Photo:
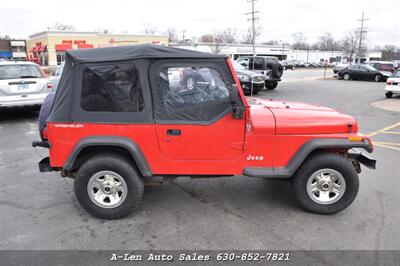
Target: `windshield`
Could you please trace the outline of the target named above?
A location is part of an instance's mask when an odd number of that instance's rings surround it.
[[[234,69],[239,70],[245,70],[246,68],[237,62],[236,61],[232,61],[232,62]]]
[[[366,67],[367,69],[372,71],[376,71],[377,70],[373,67],[368,65]]]
[[[39,69],[36,65],[0,65],[0,80],[12,79],[35,78],[42,78],[42,75]]]

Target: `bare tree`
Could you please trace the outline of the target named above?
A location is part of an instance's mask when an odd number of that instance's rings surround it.
[[[0,40],[10,40],[10,36],[8,35],[3,35],[5,36],[0,36]]]
[[[279,41],[273,40],[268,40],[270,41],[262,42],[262,44],[267,45],[279,45],[280,44]]]
[[[292,49],[298,50],[297,49],[301,50],[305,50],[309,48],[309,44],[307,42],[307,38],[303,32],[295,32],[297,33],[293,33],[292,36],[294,40],[294,42],[292,45]]]
[[[214,41],[214,37],[213,34],[205,34],[201,36],[200,36],[199,40],[201,41],[199,42],[208,43],[212,43]]]
[[[359,50],[360,32],[357,30],[352,30],[345,33],[344,38],[342,42],[342,46],[346,56],[350,59],[350,61],[357,56],[364,56],[368,48],[364,45],[361,50],[361,54]],[[365,38],[365,34],[364,37],[362,38]]]
[[[395,58],[396,53],[398,53],[400,52],[400,48],[394,45],[385,45],[384,47],[379,50],[382,52],[382,59],[387,60],[394,60]]]
[[[154,35],[156,31],[156,27],[151,24],[146,22],[147,23],[143,23],[143,31],[145,35]]]
[[[173,42],[178,42],[178,39],[176,31],[174,28],[168,28],[167,30],[168,40],[170,43]]]
[[[68,31],[74,31],[76,30],[74,26],[73,25],[65,24],[57,22],[52,26],[47,28],[49,29],[47,30],[51,30]]]
[[[221,33],[224,43],[228,43],[231,44],[236,42],[237,40],[237,33],[236,29],[230,28],[226,28],[226,29],[221,32]]]
[[[257,38],[261,35],[262,31],[262,28],[259,24],[255,25],[254,35],[253,37],[253,32],[251,27],[249,27],[243,37],[243,41],[242,42],[246,44],[252,44],[254,39],[254,43],[256,42]]]
[[[323,34],[325,35],[320,36],[316,44],[313,45],[313,48],[316,48],[323,51],[334,51],[341,50],[342,47],[341,46],[340,42],[336,41],[333,37],[331,33],[327,32]]]

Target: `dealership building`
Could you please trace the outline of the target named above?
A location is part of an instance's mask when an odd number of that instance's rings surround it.
[[[120,35],[104,34],[96,32],[61,31],[44,31],[30,36],[26,42],[27,46],[27,52],[29,60],[36,62],[43,66],[52,66],[59,65],[65,58],[65,51],[69,49],[78,49],[95,48],[121,46],[139,44],[150,43],[162,45],[168,45],[168,35]]]
[[[343,51],[330,51],[308,50],[296,50],[291,48],[291,46],[285,44],[279,45],[266,45],[256,44],[255,48],[257,56],[274,56],[281,60],[293,60],[307,62],[339,62],[346,63],[347,59]],[[250,44],[224,44],[202,43],[188,43],[172,43],[169,45],[176,47],[206,52],[216,52],[227,55],[231,58],[235,60],[242,56],[253,56],[253,46]],[[376,53],[368,53],[363,61],[381,60],[382,53],[378,52]]]

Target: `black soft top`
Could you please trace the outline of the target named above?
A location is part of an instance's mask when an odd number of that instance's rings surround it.
[[[90,122],[99,123],[104,122],[127,123],[132,121],[146,123],[151,123],[153,118],[151,98],[148,78],[158,79],[158,77],[149,77],[149,69],[154,62],[160,60],[177,60],[190,62],[199,61],[219,62],[221,64],[220,69],[224,69],[225,73],[231,75],[226,63],[227,55],[214,54],[150,44],[138,45],[105,48],[86,49],[76,50],[67,50],[65,58],[65,64],[62,75],[59,82],[53,104],[47,122]],[[134,61],[141,77],[141,85],[145,99],[148,99],[142,112],[133,113],[101,112],[87,112],[82,110],[80,106],[81,94],[83,81],[83,69],[90,68],[96,72],[96,69],[104,69],[110,66],[115,67]]]
[[[159,59],[166,58],[200,58],[204,59],[227,58],[226,55],[215,54],[207,53],[184,49],[150,44],[144,44],[140,45],[136,45],[116,47],[106,48],[83,49],[77,50],[70,50],[66,52],[67,56],[75,63],[84,62],[94,62],[113,61],[137,59],[151,59],[155,58]]]

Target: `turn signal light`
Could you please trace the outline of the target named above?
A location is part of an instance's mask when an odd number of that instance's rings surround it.
[[[387,81],[387,85],[392,85],[393,83],[393,81]]]
[[[363,141],[363,137],[348,137],[348,140],[352,142],[362,142]]]
[[[51,90],[53,86],[52,83],[47,83],[47,86],[48,90]]]

